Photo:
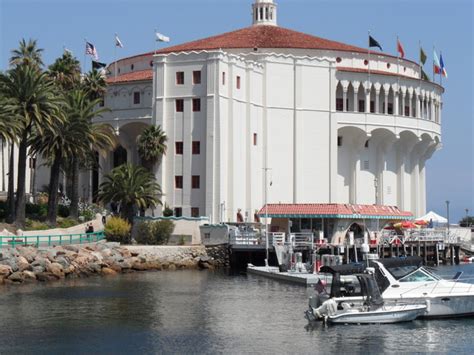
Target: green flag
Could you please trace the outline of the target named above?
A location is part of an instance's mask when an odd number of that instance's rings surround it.
[[[430,78],[429,77],[421,67],[421,79],[423,80],[430,81]],[[426,56],[425,59],[426,61]]]
[[[422,64],[423,65],[424,65],[427,59],[427,57],[423,49],[423,48],[420,47],[420,61]]]

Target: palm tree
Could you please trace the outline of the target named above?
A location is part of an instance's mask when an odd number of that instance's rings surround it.
[[[6,75],[0,76],[0,94],[9,99],[12,110],[20,122],[18,162],[17,195],[15,206],[15,221],[19,226],[23,226],[25,221],[25,187],[26,169],[27,151],[32,132],[35,131],[37,135],[42,135],[46,130],[51,129],[61,119],[59,114],[61,98],[57,95],[54,84],[48,77],[46,73],[40,71],[35,65],[29,64],[19,65],[8,71]]]
[[[148,168],[151,171],[155,163],[159,161],[164,154],[166,154],[167,146],[166,147],[167,137],[164,131],[162,131],[161,126],[150,126],[144,129],[141,135],[137,136],[137,140],[138,152],[142,160],[144,167]]]
[[[25,39],[22,39],[19,44],[19,48],[11,51],[12,55],[10,59],[10,66],[27,65],[32,66],[38,69],[43,65],[41,53],[44,50],[37,47],[37,40],[29,39],[27,43]]]
[[[100,151],[111,149],[115,146],[115,138],[113,128],[107,124],[92,124],[91,117],[99,117],[106,109],[94,110],[100,100],[89,101],[85,93],[81,90],[75,90],[68,93],[65,99],[66,103],[64,111],[65,118],[54,127],[43,134],[35,137],[32,142],[32,152],[41,154],[51,158],[51,172],[50,177],[47,222],[51,225],[56,225],[59,180],[61,169],[69,165],[69,169],[73,170],[73,174],[78,178],[78,170],[74,173],[75,163],[87,160],[89,155],[95,150]],[[78,218],[74,208],[77,212],[78,198],[78,193],[71,195],[71,218]]]
[[[99,201],[106,203],[115,203],[120,205],[120,213],[122,218],[126,219],[133,224],[133,218],[138,210],[154,207],[163,204],[159,198],[161,194],[161,187],[156,181],[154,175],[142,167],[129,164],[124,164],[115,168],[108,174],[104,176],[104,181],[100,186],[98,196]]]
[[[88,95],[90,99],[95,99],[102,98],[105,93],[107,89],[106,77],[102,72],[95,69],[93,69],[89,72],[83,76],[82,85],[84,89]]]
[[[69,52],[65,51],[61,57],[56,59],[56,60],[53,64],[49,66],[49,73],[50,77],[58,83],[61,88],[66,91],[71,90],[78,87],[80,83],[81,77],[81,73],[80,62]]]

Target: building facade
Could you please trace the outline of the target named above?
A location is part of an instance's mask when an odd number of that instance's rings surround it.
[[[395,206],[416,216],[426,213],[426,162],[441,145],[442,86],[420,79],[420,68],[416,62],[278,27],[277,6],[272,0],[256,0],[253,5],[252,26],[235,31],[120,60],[110,66],[109,87],[104,104],[112,110],[96,121],[109,123],[115,127],[121,146],[107,157],[100,158],[101,171],[82,178],[84,197],[92,195],[106,172],[123,162],[140,163],[136,145],[137,136],[149,125],[161,125],[168,137],[168,150],[155,173],[164,193],[162,200],[181,216],[209,216],[213,222],[236,221],[239,212],[245,221],[252,222],[255,214],[265,203],[300,204],[311,203]]]

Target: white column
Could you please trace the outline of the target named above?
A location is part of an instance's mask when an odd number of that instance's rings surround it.
[[[394,90],[394,114],[395,116],[399,116],[400,114],[400,109],[399,105],[400,105],[399,99],[400,93],[397,86],[397,90]]]
[[[379,107],[379,103],[380,89],[375,91],[376,94],[375,99],[375,113],[380,113]]]
[[[343,88],[343,112],[347,112],[347,88]]]
[[[356,81],[353,81],[352,84],[354,91],[354,105],[353,110],[354,112],[358,112],[358,93],[360,86],[361,88],[360,82]]]
[[[371,90],[369,86],[368,90],[366,87],[364,87],[365,91],[365,113],[370,113],[370,108],[371,94]]]

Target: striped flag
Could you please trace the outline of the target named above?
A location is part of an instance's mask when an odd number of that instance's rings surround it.
[[[86,45],[85,54],[90,55],[97,61],[99,58],[98,53],[95,47],[92,43],[88,42],[86,42]]]
[[[444,77],[448,78],[448,76],[447,72],[445,68],[443,58],[441,53],[440,55],[440,63],[441,73]]]
[[[433,59],[434,73],[437,74],[441,74],[441,67],[440,62],[436,53],[436,51],[433,51]]]

